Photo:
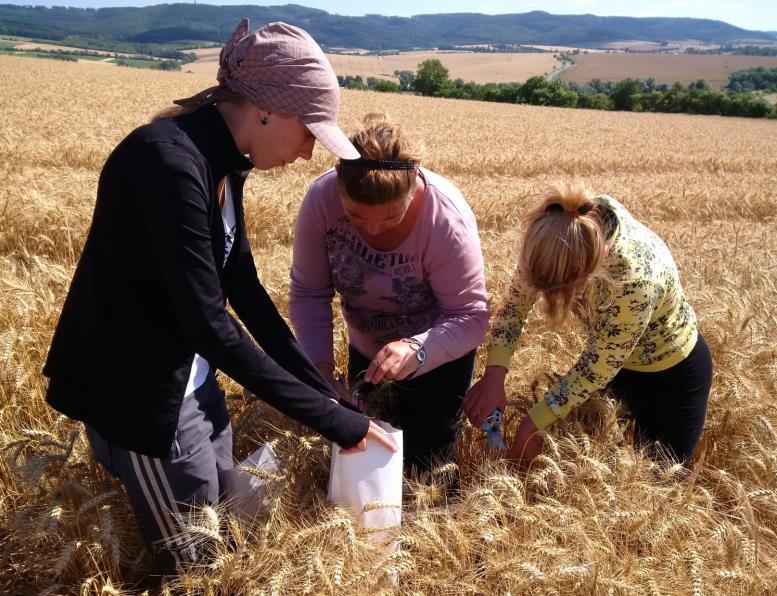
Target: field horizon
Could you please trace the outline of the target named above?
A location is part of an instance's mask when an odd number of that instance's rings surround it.
[[[777,591],[777,317],[777,162],[777,121],[669,114],[588,111],[342,90],[341,123],[347,131],[355,127],[366,112],[384,111],[426,145],[424,165],[457,184],[477,215],[491,300],[499,301],[513,271],[517,223],[548,182],[577,179],[616,198],[667,242],[679,266],[681,281],[712,351],[715,371],[706,428],[690,470],[652,460],[631,447],[629,418],[606,395],[596,396],[547,433],[544,453],[526,474],[490,457],[482,432],[464,423],[456,451],[463,489],[459,501],[447,507],[439,485],[448,468],[410,486],[397,552],[390,553],[326,500],[330,446],[315,434],[271,411],[222,374],[235,431],[235,458],[241,460],[263,442],[273,444],[282,464],[267,511],[250,524],[240,524],[223,509],[207,509],[190,522],[215,555],[209,564],[183,575],[179,586],[184,593],[231,594],[621,594],[766,595]],[[100,169],[115,144],[169,103],[212,85],[213,76],[107,67],[0,55],[0,98],[0,292],[0,594],[135,594],[149,564],[120,486],[92,459],[81,427],[47,407],[41,368],[90,223]],[[249,176],[245,195],[246,226],[261,281],[285,317],[294,220],[307,186],[335,160],[317,145],[312,160]],[[507,432],[513,433],[524,411],[575,361],[585,337],[575,323],[556,331],[532,315],[508,376]],[[335,335],[338,366],[345,365],[347,336],[338,316]],[[483,371],[480,352],[475,378]]]
[[[451,80],[458,79],[479,84],[494,83],[524,83],[529,77],[540,76],[583,85],[595,79],[616,82],[629,78],[644,79],[653,78],[657,83],[670,85],[679,82],[685,85],[702,79],[707,81],[713,89],[720,90],[725,88],[732,72],[758,67],[777,68],[777,56],[759,56],[720,54],[709,55],[646,51],[622,51],[633,46],[624,42],[610,44],[610,49],[593,49],[558,46],[535,46],[546,51],[522,53],[496,52],[474,52],[463,50],[415,50],[382,55],[346,52],[327,53],[327,57],[338,76],[361,76],[365,81],[370,77],[398,82],[395,71],[410,71],[415,73],[421,62],[430,59],[438,59],[448,69]],[[216,79],[220,47],[186,49],[197,56],[198,60],[180,65],[185,74],[205,75]],[[16,42],[0,40],[9,47],[14,46],[19,50],[76,51],[80,48],[51,43],[23,41]],[[114,55],[127,58],[133,54],[99,51],[106,57],[102,60],[92,60],[103,64],[116,66],[112,59]],[[558,58],[563,52],[575,62],[561,62]]]
[[[562,69],[560,61],[554,57],[561,52],[527,53],[483,53],[440,51],[416,51],[384,56],[341,54],[326,54],[337,75],[375,77],[396,81],[394,70],[409,70],[415,73],[420,63],[428,59],[438,59],[448,69],[451,80],[459,78],[477,83],[522,83],[532,76],[544,76],[552,73],[563,81],[584,84],[596,79],[615,82],[628,78],[654,78],[656,82],[671,85],[678,81],[685,84],[702,79],[707,80],[713,89],[723,89],[728,83],[729,75],[736,71],[756,67],[777,68],[777,56],[695,55],[665,53],[615,52],[578,49],[580,53],[572,56],[574,63]],[[193,51],[199,56],[198,60],[182,67],[197,74],[217,76],[219,47]]]

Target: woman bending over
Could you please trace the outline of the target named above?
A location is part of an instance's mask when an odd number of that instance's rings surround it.
[[[574,366],[548,390],[543,399],[531,407],[519,428],[509,456],[529,462],[540,452],[541,440],[537,433],[567,415],[572,408],[588,399],[594,391],[607,388],[630,408],[635,420],[637,445],[650,446],[658,441],[664,451],[683,463],[689,460],[700,437],[705,418],[712,376],[711,356],[705,340],[697,330],[696,316],[683,292],[675,262],[663,241],[652,231],[632,217],[623,205],[608,195],[595,196],[583,186],[556,185],[547,191],[540,204],[527,216],[521,241],[519,262],[507,294],[492,323],[485,374],[469,391],[463,408],[472,423],[478,425],[496,408],[503,409],[506,402],[504,382],[510,360],[529,314],[538,298],[544,298],[545,314],[554,322],[560,324],[572,313],[579,317],[588,333],[586,346]]]
[[[332,298],[338,292],[349,337],[348,371],[352,387],[361,378],[370,383],[392,380],[388,418],[403,429],[405,462],[420,471],[452,459],[461,402],[470,383],[475,349],[485,334],[489,317],[480,244],[474,216],[459,190],[444,178],[420,166],[416,149],[400,128],[379,115],[367,115],[362,128],[350,138],[363,158],[355,160],[341,159],[337,167],[314,181],[303,202],[296,226],[290,296],[290,315],[301,345],[343,398],[350,399],[346,390],[334,378]]]

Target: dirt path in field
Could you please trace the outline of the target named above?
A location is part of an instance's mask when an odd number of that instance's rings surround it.
[[[565,62],[562,65],[556,68],[546,76],[546,81],[551,82],[556,79],[564,73],[575,67],[575,63]]]

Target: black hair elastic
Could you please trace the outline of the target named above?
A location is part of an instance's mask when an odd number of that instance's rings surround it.
[[[412,170],[416,168],[416,163],[412,161],[384,160],[376,160],[361,158],[351,160],[341,160],[341,163],[357,167],[361,167],[366,169],[381,170]]]

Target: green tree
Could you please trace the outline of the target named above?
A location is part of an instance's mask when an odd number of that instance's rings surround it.
[[[367,88],[361,75],[351,76],[353,75],[345,75],[342,80],[341,86],[346,88],[351,89],[363,90]]]
[[[374,86],[374,90],[380,92],[400,92],[400,85],[392,81],[382,79],[377,82],[378,83]]]
[[[174,60],[164,60],[159,62],[156,66],[157,69],[168,71],[180,71],[181,67],[180,63]]]
[[[729,79],[728,90],[735,92],[741,92],[757,90],[766,90],[770,92],[777,90],[777,68],[770,68],[758,67],[755,68],[737,71],[730,75]]]
[[[729,95],[730,101],[725,115],[761,118],[769,116],[774,111],[772,105],[761,98],[751,93],[737,93]]]
[[[578,100],[578,94],[574,91],[566,87],[565,84],[559,81],[555,81],[549,85],[550,96],[549,101],[545,104],[560,107],[566,107],[573,108],[577,106]]]
[[[603,81],[597,78],[590,81],[586,86],[592,91],[596,93],[608,95],[611,91],[613,86],[611,81]]]
[[[688,89],[693,90],[707,90],[707,91],[711,89],[710,85],[707,80],[701,79],[692,82],[688,84]]]
[[[450,86],[449,72],[439,60],[435,59],[428,59],[419,64],[414,81],[414,87],[417,92],[425,96],[440,96],[445,88]]]
[[[632,79],[624,79],[616,84],[610,94],[610,99],[612,100],[615,110],[619,110],[632,111],[635,106],[637,98],[636,96],[642,92],[642,86],[639,80]]]
[[[641,112],[655,112],[657,107],[665,95],[658,91],[651,91],[653,92],[641,93],[633,97],[633,110]]]
[[[581,93],[578,98],[577,107],[586,109],[609,110],[613,107],[610,98],[605,93]]]
[[[413,88],[413,86],[415,75],[412,71],[408,70],[395,70],[393,74],[398,78],[400,89],[402,91],[411,91]]]
[[[519,101],[523,103],[528,103],[536,105],[545,105],[550,94],[548,93],[549,82],[542,76],[533,76],[528,79],[520,88],[518,95]]]

